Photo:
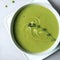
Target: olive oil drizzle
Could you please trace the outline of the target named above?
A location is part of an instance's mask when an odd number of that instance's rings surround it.
[[[35,23],[31,24],[33,23],[29,23],[28,26],[29,28],[30,26],[31,30],[33,30],[34,27],[41,29],[42,29],[42,31],[46,32],[48,37],[51,37],[53,39],[50,41],[55,41],[56,40],[52,35],[52,34],[48,32],[47,28],[42,28],[42,26],[38,24],[38,25]],[[31,31],[31,32],[32,32],[32,31]]]

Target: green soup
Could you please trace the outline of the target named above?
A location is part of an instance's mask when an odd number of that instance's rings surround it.
[[[42,6],[35,4],[32,4],[28,5],[19,10],[16,14],[18,15],[14,16],[14,17],[13,21],[14,19],[13,27],[13,33],[15,40],[18,45],[18,46],[22,47],[23,50],[27,52],[34,53],[42,52],[50,48],[55,42],[57,38],[59,29],[58,26],[58,22],[54,14],[48,9]]]

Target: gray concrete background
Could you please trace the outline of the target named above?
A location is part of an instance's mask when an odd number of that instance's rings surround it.
[[[60,60],[60,49],[53,54],[44,59],[45,60]],[[60,46],[60,45],[59,44],[59,46]]]
[[[48,0],[51,4],[57,11],[60,15],[60,0]]]

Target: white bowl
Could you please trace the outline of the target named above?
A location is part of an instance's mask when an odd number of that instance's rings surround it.
[[[22,52],[28,56],[29,59],[33,60],[33,59],[35,60],[39,58],[39,56],[41,56],[46,54],[52,51],[58,46],[60,40],[59,39],[60,39],[60,31],[59,32],[57,40],[55,41],[55,43],[48,49],[47,50],[40,53],[37,53],[37,54],[29,54],[29,53],[27,53],[21,50]],[[37,4],[40,5],[50,10],[55,16],[56,17],[59,25],[59,30],[60,30],[60,18],[59,15],[55,9],[48,3],[47,2],[44,3],[44,2],[41,2],[41,1],[34,1],[35,2],[27,3],[27,4],[25,4],[24,6],[21,6],[24,7],[25,5],[28,5],[28,4]],[[12,20],[10,22],[12,22],[13,19],[13,17],[12,17]],[[10,26],[11,26],[11,23],[10,23]],[[46,3],[47,3],[47,4]],[[21,8],[21,7],[20,8]],[[18,10],[19,10],[19,9]],[[14,14],[15,15],[15,14]],[[10,29],[11,29],[11,28]],[[12,38],[12,37],[11,38]]]

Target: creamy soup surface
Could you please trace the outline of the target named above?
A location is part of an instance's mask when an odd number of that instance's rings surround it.
[[[32,4],[25,6],[18,14],[15,18],[16,18],[13,24],[14,28],[13,26],[14,30],[13,28],[14,34],[14,35],[18,44],[22,47],[25,51],[33,53],[37,53],[42,52],[50,48],[55,42],[58,36],[59,29],[58,26],[58,22],[54,14],[48,9],[42,6],[35,4]]]

